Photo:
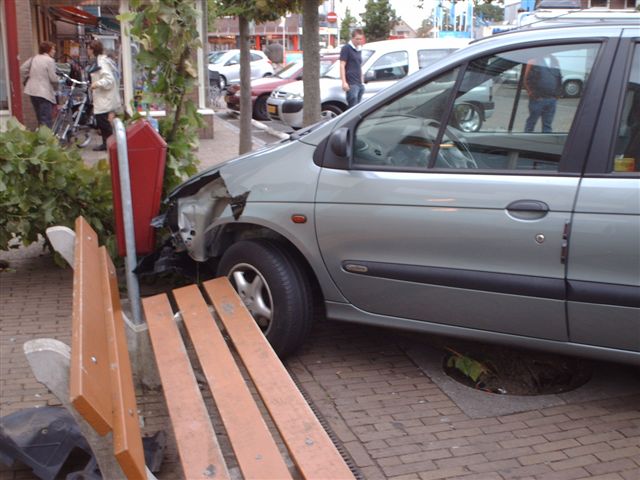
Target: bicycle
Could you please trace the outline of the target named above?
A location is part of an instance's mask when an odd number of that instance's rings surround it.
[[[75,145],[81,148],[88,146],[91,141],[91,137],[90,132],[91,128],[96,128],[96,123],[93,114],[93,106],[89,81],[79,81],[72,78],[60,71],[59,74],[64,79],[60,82],[70,82],[71,86],[64,103],[58,114],[53,126],[53,132],[62,145]]]

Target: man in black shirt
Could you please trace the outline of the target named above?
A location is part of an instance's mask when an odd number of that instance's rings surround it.
[[[529,98],[529,116],[526,121],[525,126],[525,132],[533,132],[538,119],[542,119],[542,133],[552,133],[552,122],[555,115],[557,99],[561,93],[562,78],[559,65],[557,59],[552,55],[548,55],[543,58],[531,61],[526,65],[524,82]]]
[[[340,74],[342,82],[342,87],[346,94],[348,106],[352,107],[361,101],[364,92],[364,88],[361,63],[362,64],[361,47],[364,43],[364,33],[362,29],[355,29],[351,35],[351,41],[343,46],[340,53]]]

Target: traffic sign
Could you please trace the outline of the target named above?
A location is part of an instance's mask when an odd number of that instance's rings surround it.
[[[329,12],[326,16],[326,18],[327,22],[332,23],[338,22],[337,21],[338,17],[336,13],[334,12]]]

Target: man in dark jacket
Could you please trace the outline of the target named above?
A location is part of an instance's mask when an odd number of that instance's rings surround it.
[[[529,116],[526,121],[525,126],[525,132],[533,132],[538,119],[542,118],[542,133],[551,133],[553,119],[555,115],[557,99],[561,92],[561,73],[557,59],[552,55],[547,55],[540,59],[533,60],[526,65],[524,82],[529,98]]]
[[[361,47],[364,42],[364,32],[360,29],[356,29],[352,32],[351,41],[343,46],[340,53],[340,74],[342,82],[342,88],[346,93],[346,97],[349,108],[360,102],[364,92],[364,88],[361,64],[362,64]]]

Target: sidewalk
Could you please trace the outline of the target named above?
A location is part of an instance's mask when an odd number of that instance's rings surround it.
[[[459,386],[457,391],[440,375],[442,356],[427,336],[407,335],[382,329],[332,322],[319,322],[301,351],[285,363],[322,419],[332,431],[336,442],[364,479],[428,480],[441,478],[494,480],[519,479],[567,480],[581,478],[604,480],[640,480],[640,386],[638,371],[615,364],[598,364],[600,376],[574,392],[549,398],[493,396]],[[51,256],[37,244],[26,248],[0,254],[0,259],[10,260],[12,269],[0,272],[1,313],[0,328],[0,417],[26,407],[58,404],[56,400],[33,378],[22,350],[22,344],[31,338],[52,337],[69,343],[72,294],[72,271],[54,266]],[[159,479],[182,478],[161,391],[140,391],[138,398],[145,434],[164,429],[171,439]],[[237,155],[237,133],[222,122],[216,121],[214,139],[202,142],[199,153],[205,167]],[[0,479],[24,480],[36,478],[22,466],[10,471],[0,465]]]

